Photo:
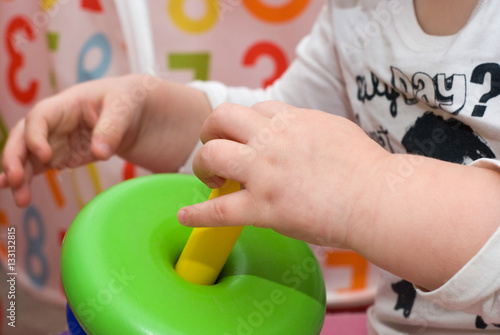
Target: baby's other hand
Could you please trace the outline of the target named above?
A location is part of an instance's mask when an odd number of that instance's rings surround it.
[[[21,207],[27,206],[31,199],[30,184],[33,175],[52,169],[74,168],[98,160],[106,160],[119,150],[126,150],[136,136],[139,122],[136,122],[142,109],[144,101],[135,101],[132,105],[123,103],[123,97],[128,95],[141,77],[132,75],[127,77],[104,79],[80,84],[70,88],[57,95],[41,101],[22,119],[10,131],[2,156],[3,171],[0,175],[0,188],[11,188],[16,204]]]

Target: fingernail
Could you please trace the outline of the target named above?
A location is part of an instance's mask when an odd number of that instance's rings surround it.
[[[177,217],[178,221],[182,224],[186,223],[186,211],[184,210],[180,210],[177,215]]]

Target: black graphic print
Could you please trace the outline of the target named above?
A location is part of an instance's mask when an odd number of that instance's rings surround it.
[[[477,316],[476,318],[475,327],[478,329],[486,329],[488,328],[488,324],[485,323],[481,316]],[[492,324],[492,326],[499,328],[500,328],[500,324]]]
[[[411,311],[416,297],[416,291],[413,285],[409,281],[403,280],[398,282],[391,285],[393,290],[398,296],[396,304],[393,310],[403,309],[403,314],[406,319],[411,315]]]
[[[402,71],[395,67],[391,67],[392,75],[392,85],[401,92],[407,105],[414,104],[421,101],[433,108],[445,109],[455,114],[459,113],[465,105],[466,99],[466,76],[462,74],[454,74],[448,77],[442,73],[438,74],[433,77],[423,72],[417,72],[410,78],[403,73]]]
[[[458,120],[453,118],[445,120],[440,116],[428,112],[418,119],[408,130],[402,140],[402,143],[408,153],[421,155],[455,163],[461,164],[481,158],[495,158],[494,154],[482,138],[477,135],[470,127]]]
[[[358,87],[358,92],[357,97],[359,101],[364,102],[367,100],[370,101],[376,97],[384,97],[391,102],[390,109],[390,113],[394,118],[397,114],[397,104],[396,100],[401,95],[394,88],[380,80],[373,72],[371,72],[369,81],[365,76],[357,76],[356,80]]]
[[[471,82],[477,84],[484,84],[485,80],[486,74],[489,73],[491,77],[490,90],[485,93],[481,96],[479,100],[479,104],[475,105],[472,116],[476,116],[481,117],[484,115],[486,108],[486,103],[491,99],[499,95],[500,95],[500,65],[496,63],[485,63],[476,67],[473,71],[471,77]]]
[[[366,75],[356,75],[357,90],[357,99],[364,103],[375,98],[384,98],[390,102],[389,110],[392,117],[396,117],[398,113],[398,98],[401,97],[406,105],[411,105],[421,102],[434,109],[441,109],[455,115],[461,113],[468,101],[473,107],[471,112],[472,117],[483,117],[486,111],[488,101],[500,95],[500,64],[494,63],[483,63],[478,65],[468,74],[451,74],[439,73],[432,76],[424,72],[417,72],[412,75],[406,74],[395,66],[390,66],[391,77],[390,84],[382,80],[373,71]],[[469,85],[475,94],[467,95]]]
[[[374,140],[375,142],[379,143],[379,145],[389,151],[389,152],[394,153],[394,150],[388,135],[388,130],[380,126],[376,131],[371,131],[367,132],[368,136]]]

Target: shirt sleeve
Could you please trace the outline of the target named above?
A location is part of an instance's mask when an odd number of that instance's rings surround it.
[[[500,264],[499,260],[500,252],[500,227],[473,258],[458,272],[447,282],[439,288],[430,292],[425,292],[416,287],[418,295],[442,306],[450,310],[458,310],[471,314],[481,316],[486,323],[491,324],[500,324]],[[480,159],[470,164],[473,166],[491,169],[500,172],[500,161],[493,159]]]
[[[202,91],[206,94],[213,109],[223,102],[235,103],[249,107],[256,103],[271,100],[278,100],[299,108],[315,109],[330,113],[347,117],[354,120],[348,101],[347,94],[339,66],[332,25],[332,9],[328,3],[321,11],[309,35],[302,39],[296,49],[296,57],[282,76],[266,89],[252,89],[244,87],[230,87],[215,81],[194,81],[189,85]],[[201,146],[200,142],[195,148],[189,159],[178,172],[185,173],[192,173],[191,166],[194,154]]]

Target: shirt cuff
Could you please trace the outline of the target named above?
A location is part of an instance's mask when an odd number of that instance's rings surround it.
[[[202,141],[198,141],[198,142],[192,151],[190,155],[184,164],[178,169],[178,173],[185,174],[194,174],[192,166],[195,154],[196,154],[198,150],[200,150],[203,145]]]
[[[219,82],[213,81],[193,81],[186,85],[195,88],[205,93],[207,97],[212,108],[213,109],[224,102],[228,101],[228,90],[227,86]]]

